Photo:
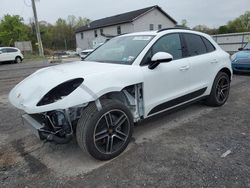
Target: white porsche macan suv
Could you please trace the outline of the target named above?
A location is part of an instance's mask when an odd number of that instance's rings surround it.
[[[132,134],[134,123],[168,110],[192,102],[203,99],[207,105],[216,107],[224,104],[229,96],[230,83],[232,75],[231,64],[229,54],[223,51],[209,35],[189,30],[177,28],[170,28],[157,31],[144,32],[121,35],[112,39],[94,51],[83,61],[55,66],[38,70],[13,88],[9,95],[9,101],[16,107],[26,112],[22,117],[25,125],[31,128],[41,140],[53,141],[57,143],[68,143],[75,134],[79,146],[93,157],[100,160],[108,160],[117,156],[127,147]]]
[[[0,47],[0,62],[6,62],[21,63],[24,57],[22,53],[18,48],[10,47]]]

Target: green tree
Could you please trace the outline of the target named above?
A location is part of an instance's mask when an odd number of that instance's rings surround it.
[[[187,23],[188,23],[186,19],[182,19],[184,20],[181,20],[181,26],[186,27],[187,27]]]
[[[217,34],[218,32],[218,30],[214,28],[209,28],[208,26],[204,25],[198,25],[194,27],[193,30],[202,32],[212,35],[213,34]]]
[[[227,25],[223,26],[220,26],[218,30],[220,31],[217,31],[221,34],[226,33],[243,32],[247,32],[250,31],[250,11],[246,11],[244,14],[233,20],[228,22]]]
[[[78,20],[77,18],[76,23],[74,27],[75,29],[82,26],[88,25],[91,21],[90,19],[82,17],[78,17]]]
[[[0,45],[5,46],[13,46],[15,41],[20,41],[27,40],[29,39],[28,35],[29,29],[29,27],[23,23],[23,18],[17,15],[12,16],[10,15],[5,15],[3,19],[0,22]]]

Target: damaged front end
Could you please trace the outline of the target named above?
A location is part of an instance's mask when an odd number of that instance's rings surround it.
[[[77,107],[64,110],[56,110],[48,112],[35,114],[26,114],[22,115],[23,123],[25,126],[32,130],[32,131],[39,139],[54,142],[58,144],[65,144],[69,142],[73,137],[74,130],[77,122],[80,118],[83,107],[84,106],[80,107]]]

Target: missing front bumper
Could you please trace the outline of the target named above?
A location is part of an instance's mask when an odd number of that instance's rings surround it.
[[[25,126],[32,131],[32,133],[36,135],[39,139],[41,139],[40,132],[41,129],[44,128],[44,125],[43,125],[39,122],[29,115],[28,114],[24,114],[23,116],[22,114],[22,118],[24,126]]]
[[[57,128],[59,129],[55,132],[52,132],[54,131],[48,129],[49,125],[48,126],[48,122],[52,122],[47,119],[50,117],[37,114],[28,115],[30,114],[25,114],[21,116],[23,117],[22,118],[24,126],[25,126],[32,131],[33,134],[37,136],[40,140],[44,140],[54,142],[58,144],[65,144],[69,142],[73,137],[73,133],[72,128],[68,129],[68,127],[65,129],[71,132],[65,132],[65,130],[61,128]],[[63,131],[63,135],[62,133]]]

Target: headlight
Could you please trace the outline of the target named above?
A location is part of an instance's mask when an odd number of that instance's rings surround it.
[[[232,62],[235,61],[235,60],[237,56],[238,55],[234,54],[231,56],[231,60]]]
[[[74,79],[64,82],[52,89],[44,96],[42,98],[37,104],[37,106],[40,106],[50,104],[55,102],[67,96],[71,93],[77,88],[81,85],[84,80],[83,78],[77,78],[75,79]]]

